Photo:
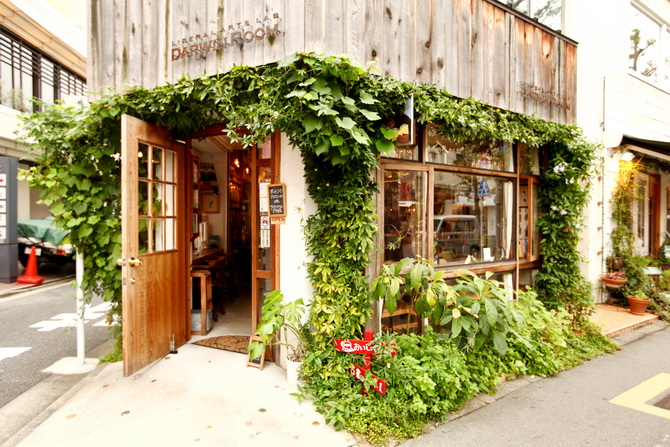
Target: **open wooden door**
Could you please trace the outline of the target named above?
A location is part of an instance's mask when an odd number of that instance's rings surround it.
[[[188,241],[186,203],[187,184],[186,173],[186,151],[183,145],[170,141],[168,131],[123,114],[121,135],[122,149],[122,259],[118,260],[122,268],[122,304],[124,375],[127,376],[169,353],[172,339],[176,348],[187,340],[189,296],[187,292],[188,260]]]

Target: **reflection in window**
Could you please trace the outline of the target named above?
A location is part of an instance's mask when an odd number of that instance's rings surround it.
[[[517,11],[534,19],[546,26],[555,30],[561,30],[561,16],[563,4],[563,0],[507,0],[506,4]]]
[[[667,84],[670,74],[670,33],[668,33],[668,25],[664,23],[659,23],[631,4],[631,21],[629,37],[629,69],[653,82],[661,84]]]
[[[384,241],[385,245],[384,258],[385,262],[397,261],[406,257],[424,256],[426,219],[425,204],[426,173],[418,171],[396,170],[385,170],[384,175]]]
[[[483,169],[514,172],[513,156],[514,152],[511,144],[480,140],[461,143],[456,143],[438,135],[434,126],[429,126],[426,133],[427,161],[433,163]]]
[[[513,226],[513,205],[514,181],[486,176],[440,172],[436,172],[434,183],[434,244],[435,262],[437,266],[465,264],[476,262],[488,262],[512,259],[512,252],[514,237],[512,230]]]

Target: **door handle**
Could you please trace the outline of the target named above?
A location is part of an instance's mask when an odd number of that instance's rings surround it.
[[[123,266],[125,263],[125,259],[121,258],[118,258],[116,262],[117,266]]]
[[[128,260],[128,264],[132,267],[140,266],[143,264],[141,260],[133,257],[132,257]]]

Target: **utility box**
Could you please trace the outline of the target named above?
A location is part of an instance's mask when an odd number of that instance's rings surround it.
[[[12,157],[0,156],[0,283],[12,283],[16,282],[18,275],[18,255],[17,232],[17,182],[18,160]]]

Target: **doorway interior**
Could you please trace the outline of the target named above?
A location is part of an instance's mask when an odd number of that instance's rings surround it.
[[[193,220],[191,240],[194,254],[205,249],[216,249],[219,262],[211,266],[212,290],[212,309],[208,311],[207,323],[208,330],[205,336],[193,335],[192,342],[204,338],[228,335],[252,335],[254,325],[252,321],[251,264],[251,246],[252,164],[252,151],[232,142],[223,133],[218,135],[192,139],[190,143],[193,163]],[[193,277],[191,282],[192,308],[191,324],[192,332],[200,332],[200,292],[198,279]],[[197,264],[197,259],[193,259],[193,264]]]
[[[199,250],[215,248],[225,255],[224,268],[213,272],[215,280],[223,273],[223,286],[213,288],[214,304],[221,303],[225,312],[219,313],[208,336],[229,335],[252,335],[260,318],[264,297],[279,287],[280,241],[280,225],[271,225],[269,205],[269,187],[280,182],[280,135],[276,133],[270,135],[261,142],[250,147],[244,147],[231,141],[226,134],[224,126],[216,126],[190,136],[187,143],[192,165],[192,189],[188,193],[193,209],[191,226],[192,265]],[[267,352],[265,360],[271,360],[275,353]]]

